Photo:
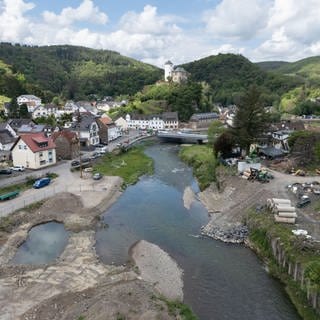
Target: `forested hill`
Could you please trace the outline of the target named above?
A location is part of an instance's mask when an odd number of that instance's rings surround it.
[[[271,104],[276,100],[284,93],[295,87],[301,82],[298,78],[287,76],[265,71],[241,55],[229,54],[219,54],[215,56],[211,56],[189,63],[182,65],[187,71],[191,73],[191,78],[196,81],[205,81],[210,85],[213,95],[213,100],[228,104],[236,101],[237,97],[247,90],[248,86],[255,84],[262,90],[267,101],[266,102]]]
[[[275,71],[284,66],[288,64],[289,64],[289,62],[281,61],[265,61],[256,63],[255,64],[263,70],[266,71]]]
[[[153,83],[162,77],[162,70],[155,67],[121,55],[117,52],[104,50],[98,50],[75,46],[66,45],[38,47],[32,46],[13,45],[6,43],[0,43],[0,60],[11,66],[14,72],[19,72],[25,76],[27,82],[35,85],[48,96],[46,100],[50,100],[49,96],[62,95],[68,99],[82,99],[94,94],[100,96],[108,95],[113,96],[123,94],[132,94],[142,89],[144,85]]]

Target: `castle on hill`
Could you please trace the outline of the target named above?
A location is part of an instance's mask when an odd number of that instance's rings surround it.
[[[171,61],[167,61],[164,65],[164,78],[166,82],[173,81],[171,82],[180,83],[186,82],[190,74],[183,68],[181,67],[175,67]]]

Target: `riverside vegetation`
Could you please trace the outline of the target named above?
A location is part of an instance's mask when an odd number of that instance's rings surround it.
[[[105,175],[112,176],[120,176],[124,180],[124,184],[128,185],[136,183],[139,179],[139,177],[145,174],[153,174],[153,161],[149,157],[144,154],[144,147],[141,145],[130,149],[126,152],[120,152],[119,154],[113,153],[109,153],[102,158],[94,167],[94,172],[99,172]]]
[[[268,214],[267,212],[261,213],[250,212],[247,217],[246,222],[250,231],[249,235],[250,245],[266,263],[271,274],[281,280],[286,285],[286,290],[301,316],[306,320],[314,320],[319,319],[320,307],[319,297],[320,295],[320,246],[313,245],[303,238],[298,237],[292,234],[292,226],[275,223],[272,215]],[[313,309],[309,306],[313,305]]]
[[[212,182],[216,181],[216,176],[215,171],[217,164],[214,154],[211,148],[206,145],[193,145],[191,146],[182,146],[181,151],[180,149],[179,155],[182,160],[188,164],[193,167],[195,177],[197,178],[200,190],[203,190],[209,186]]]

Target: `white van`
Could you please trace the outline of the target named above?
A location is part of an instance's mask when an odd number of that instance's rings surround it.
[[[108,153],[107,152],[107,147],[105,146],[100,146],[95,148],[95,152],[102,154]]]

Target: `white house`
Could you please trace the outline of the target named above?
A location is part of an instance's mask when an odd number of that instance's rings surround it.
[[[22,134],[17,140],[11,149],[12,153],[13,166],[21,165],[31,169],[38,169],[52,165],[56,163],[56,147],[52,139],[47,137],[42,133],[33,133],[29,134]]]
[[[126,120],[128,124],[128,128],[139,129],[146,130],[144,129],[163,130],[164,128],[164,122],[160,115],[134,115],[131,117],[128,113],[126,116]]]
[[[48,104],[44,105],[41,105],[35,108],[33,112],[32,113],[32,118],[35,119],[41,117],[47,117],[52,115],[56,116],[57,115],[58,107],[54,104]]]
[[[122,117],[119,117],[119,118],[115,120],[115,122],[116,126],[120,128],[122,132],[127,131],[128,129],[128,124],[126,120]]]
[[[17,104],[20,106],[24,104],[27,105],[28,111],[29,112],[33,112],[35,108],[41,105],[41,99],[33,95],[20,95],[22,96],[17,97]]]

